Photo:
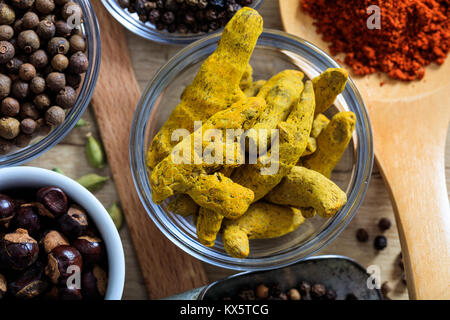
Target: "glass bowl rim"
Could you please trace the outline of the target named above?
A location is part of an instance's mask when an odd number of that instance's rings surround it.
[[[89,0],[77,0],[83,10],[83,24],[85,29],[88,46],[88,56],[90,63],[87,71],[84,75],[84,79],[75,104],[67,114],[64,122],[53,130],[39,141],[24,148],[21,148],[12,153],[0,156],[0,168],[20,165],[31,161],[48,151],[60,142],[73,128],[83,115],[89,104],[92,98],[99,74],[101,58],[101,50],[100,31],[98,21],[94,10]]]
[[[156,206],[147,195],[150,190],[148,182],[142,179],[143,174],[147,178],[147,170],[145,164],[145,156],[146,150],[139,150],[143,146],[138,143],[145,141],[145,132],[149,120],[142,114],[146,111],[151,112],[154,105],[148,106],[147,102],[161,84],[162,79],[176,70],[177,65],[201,48],[216,44],[221,34],[212,34],[186,47],[180,51],[158,70],[146,87],[137,106],[132,124],[130,135],[130,147],[129,152],[132,175],[136,190],[145,209],[152,220],[163,234],[173,243],[187,253],[204,262],[223,268],[241,271],[250,271],[265,270],[287,266],[314,254],[323,248],[338,236],[351,221],[359,208],[366,194],[371,176],[374,161],[373,140],[370,122],[366,107],[358,90],[350,76],[344,93],[348,90],[357,104],[357,117],[361,118],[362,122],[357,124],[357,130],[361,125],[363,136],[358,136],[358,146],[363,149],[359,150],[358,161],[353,165],[359,168],[356,175],[349,184],[351,188],[346,205],[331,220],[327,226],[307,240],[300,246],[295,249],[295,255],[292,250],[268,257],[247,259],[240,259],[215,255],[204,252],[209,249],[191,239],[184,241],[187,237],[184,233],[176,228],[170,228],[160,218],[152,206]],[[341,67],[330,56],[310,42],[282,31],[269,29],[265,29],[260,37],[281,41],[287,42],[297,47],[305,47],[313,53],[318,55],[332,67]]]
[[[120,7],[116,0],[100,0],[109,13],[121,24],[128,30],[133,33],[142,38],[164,44],[179,45],[188,45],[198,40],[213,34],[219,34],[223,31],[223,27],[215,31],[211,32],[181,35],[177,32],[173,33],[163,33],[158,30],[150,29],[146,24],[139,20],[134,18],[131,14],[124,9]],[[255,2],[249,6],[254,9],[258,9],[264,0],[255,0]]]

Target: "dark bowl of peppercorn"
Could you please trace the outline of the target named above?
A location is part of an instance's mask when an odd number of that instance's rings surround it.
[[[121,300],[125,277],[125,265],[123,247],[117,230],[109,214],[95,196],[76,182],[61,174],[45,169],[29,167],[13,167],[0,169],[0,250],[0,300],[24,299],[43,300]]]
[[[89,0],[33,0],[25,1],[7,0],[0,3],[0,167],[16,165],[32,160],[48,150],[65,137],[76,124],[88,106],[91,99],[98,76],[100,60],[100,38],[97,20]]]
[[[257,9],[264,0],[102,0],[102,2],[111,15],[125,27],[132,32],[144,38],[157,42],[182,45],[191,43],[203,37],[207,34],[220,32],[226,24],[237,11],[245,6]]]

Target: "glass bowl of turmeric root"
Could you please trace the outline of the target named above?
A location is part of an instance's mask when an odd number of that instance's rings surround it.
[[[356,213],[366,193],[373,165],[373,140],[367,112],[358,90],[346,72],[331,58],[311,43],[283,32],[263,29],[262,17],[253,9],[243,8],[227,24],[222,34],[209,36],[183,49],[158,71],[144,92],[135,114],[130,141],[130,159],[135,185],[144,207],[161,232],[183,250],[201,260],[217,266],[238,270],[261,270],[285,266],[314,254],[339,235]]]

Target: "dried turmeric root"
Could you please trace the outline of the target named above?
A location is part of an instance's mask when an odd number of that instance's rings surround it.
[[[315,114],[323,113],[332,106],[337,96],[344,91],[348,78],[348,73],[345,69],[341,68],[330,68],[312,80],[313,82],[316,99],[316,110]]]
[[[224,248],[229,255],[236,258],[246,258],[249,254],[249,239],[266,239],[280,237],[297,229],[305,220],[300,210],[295,208],[275,205],[262,202],[258,202],[251,205],[248,211],[242,216],[235,220],[224,220],[223,238]]]
[[[150,181],[152,189],[152,198],[155,203],[160,203],[165,199],[177,193],[187,193],[201,206],[205,199],[198,195],[198,191],[206,186],[196,184],[205,182],[204,176],[214,172],[218,164],[214,163],[209,164],[204,162],[197,152],[194,141],[199,132],[206,132],[210,129],[216,129],[225,136],[228,129],[240,129],[247,130],[253,126],[262,111],[265,107],[265,101],[260,98],[246,98],[235,103],[231,107],[216,114],[206,121],[202,127],[184,139],[174,147],[173,152],[180,151],[184,151],[176,163],[173,160],[172,154],[168,156],[155,167],[150,176]],[[238,205],[242,199],[247,199],[249,192],[244,192],[243,188],[225,177],[218,181],[223,181],[224,187],[223,192],[230,191],[230,196],[237,196],[234,200]],[[229,145],[218,139],[213,142],[223,146],[219,148],[225,148],[222,161],[227,164],[231,157],[239,161],[238,155],[243,153],[240,143],[236,142],[232,144],[232,156],[228,154]],[[201,147],[203,152],[211,143],[202,140]],[[216,207],[209,204],[209,197],[206,204],[207,208],[215,209]],[[219,197],[220,201],[224,200],[222,194],[214,193],[213,195]],[[236,214],[234,211],[228,213],[224,211],[224,216]],[[234,190],[241,190],[241,193],[234,195]],[[242,214],[247,210],[247,207],[240,209]],[[229,183],[233,184],[235,189],[231,190]],[[238,161],[233,165],[239,165]]]
[[[275,159],[270,164],[270,160],[274,152],[274,146],[267,154],[260,157],[257,164],[253,165],[245,165],[238,168],[233,172],[232,179],[233,181],[252,190],[255,194],[255,201],[261,199],[281,181],[284,176],[288,174],[305,150],[312,126],[315,104],[314,92],[311,81],[307,81],[303,92],[300,99],[295,105],[288,117],[286,121],[280,122],[278,125],[280,139],[279,143],[278,158],[278,164],[278,171],[267,174],[261,172],[262,168],[270,170],[268,167],[274,166]]]
[[[333,215],[344,206],[347,201],[346,194],[333,182],[317,172],[303,167],[296,166],[291,171],[282,181],[279,185],[274,188],[264,199],[269,202],[280,205],[287,205],[299,208],[314,208],[319,216],[327,218]]]
[[[333,170],[341,158],[351,140],[353,132],[355,128],[356,120],[356,115],[352,112],[340,112],[334,116],[326,128],[319,136],[317,139],[317,151],[311,155],[306,157],[301,160],[303,166],[316,171],[324,175],[325,177],[330,178]]]
[[[198,213],[199,207],[199,206],[191,197],[186,194],[176,194],[167,204],[166,209],[176,214],[180,215],[184,217],[192,216]]]
[[[243,90],[245,95],[248,97],[253,97],[257,95],[262,87],[266,84],[267,81],[265,80],[260,80],[253,82],[250,87],[249,87],[244,90]]]
[[[314,120],[313,123],[311,132],[306,149],[302,156],[303,157],[310,155],[316,151],[317,149],[317,143],[316,139],[320,134],[322,131],[328,124],[330,120],[324,115],[322,114],[318,114]]]
[[[254,130],[248,134],[249,143],[258,146],[259,142],[258,132],[261,129],[267,130],[267,144],[269,147],[271,140],[271,129],[275,129],[281,121],[285,121],[293,106],[299,99],[304,87],[303,80],[304,75],[302,72],[295,70],[285,70],[270,79],[260,90],[257,97],[265,98],[267,106],[261,115],[257,123],[253,128]]]
[[[165,124],[154,138],[147,154],[146,164],[149,168],[153,168],[168,155],[177,142],[171,141],[172,132],[177,129],[184,128],[190,132],[194,132],[194,121],[205,121],[218,112],[227,108],[236,101],[244,97],[239,85],[254,49],[257,40],[262,31],[263,20],[258,12],[250,8],[245,7],[237,12],[225,27],[217,48],[213,54],[206,59],[192,83],[185,89],[180,103],[174,110]]]
[[[246,68],[243,74],[239,84],[240,89],[245,93],[245,89],[246,90],[252,86],[253,82],[253,69],[250,64],[247,64]]]

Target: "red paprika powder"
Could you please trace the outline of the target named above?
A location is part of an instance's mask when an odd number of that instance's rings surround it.
[[[335,55],[342,52],[346,54],[345,61],[357,75],[365,75],[380,71],[387,73],[392,78],[408,81],[422,79],[425,73],[424,67],[433,62],[443,64],[450,47],[450,0],[301,0],[301,8],[315,19],[314,25],[325,41],[330,42],[330,48],[331,54]],[[368,10],[368,6],[377,5],[380,10],[380,28],[369,29],[367,22],[374,13]]]

